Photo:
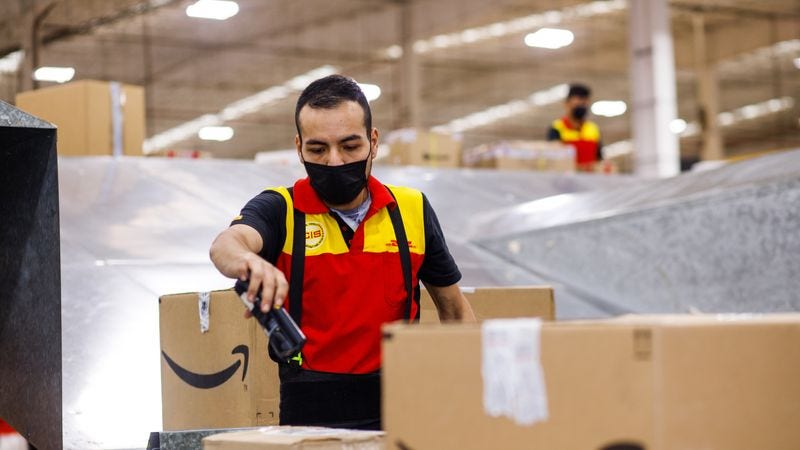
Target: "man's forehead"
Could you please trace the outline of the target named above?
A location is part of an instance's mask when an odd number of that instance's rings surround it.
[[[341,140],[356,133],[360,139],[365,134],[364,127],[364,111],[358,103],[351,101],[346,101],[332,108],[317,108],[306,105],[301,109],[299,116],[299,123],[305,141],[312,137],[308,133],[320,133],[325,135],[326,139]]]

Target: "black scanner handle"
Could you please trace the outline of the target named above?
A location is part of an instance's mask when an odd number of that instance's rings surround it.
[[[306,341],[306,337],[288,313],[284,308],[272,308],[265,314],[261,309],[261,296],[259,291],[256,296],[255,301],[251,303],[247,298],[247,293],[249,286],[249,281],[237,280],[234,286],[234,290],[254,317],[264,329],[269,337],[269,344],[274,352],[282,359],[287,359],[296,355],[300,352]]]

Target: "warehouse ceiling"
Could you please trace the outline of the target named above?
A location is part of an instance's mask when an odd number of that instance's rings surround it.
[[[504,139],[542,139],[550,122],[564,113],[561,101],[551,99],[554,87],[579,80],[592,86],[595,100],[622,100],[628,104],[628,113],[612,118],[596,117],[606,145],[631,139],[628,45],[628,12],[625,0],[582,2],[570,0],[335,0],[238,0],[239,14],[223,21],[187,17],[186,8],[194,1],[168,0],[1,0],[0,9],[0,58],[21,48],[32,23],[36,23],[41,45],[35,65],[75,67],[75,78],[117,81],[146,86],[148,144],[152,149],[203,150],[217,157],[251,158],[258,152],[292,148],[295,131],[292,117],[297,86],[308,81],[304,76],[336,71],[381,87],[382,95],[372,103],[375,124],[383,133],[408,125],[404,59],[418,60],[421,98],[417,123],[426,127],[442,127],[461,132],[467,147]],[[684,0],[669,2],[675,52],[679,117],[692,125],[700,120],[695,72],[694,21],[701,16],[705,25],[709,61],[719,80],[719,112],[727,114],[722,127],[727,155],[800,146],[800,3],[796,0]],[[544,25],[573,31],[574,43],[558,50],[526,47],[523,38]],[[453,127],[459,120],[492,108],[526,99],[538,92],[544,100],[479,126]],[[216,113],[236,134],[226,142],[201,141],[191,125]],[[0,98],[9,102],[24,85],[19,72],[0,64]],[[698,155],[701,140],[689,129],[680,142],[683,156]],[[406,57],[400,57],[405,35]],[[39,81],[40,88],[53,84]]]

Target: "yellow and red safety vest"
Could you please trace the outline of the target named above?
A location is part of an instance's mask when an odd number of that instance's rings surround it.
[[[425,236],[422,192],[409,188],[384,185],[371,176],[368,181],[371,204],[362,224],[356,229],[348,248],[340,229],[340,224],[316,194],[307,179],[296,181],[292,194],[284,187],[272,188],[286,200],[286,237],[276,265],[291,281],[295,231],[294,208],[305,214],[305,253],[302,284],[301,328],[308,339],[302,352],[301,367],[311,370],[338,373],[368,373],[380,369],[380,328],[382,324],[410,317],[418,317],[419,310],[418,301],[410,302],[398,245],[389,211],[399,207],[410,254],[411,279],[414,295],[418,295],[418,273],[425,255]],[[292,315],[291,301],[286,307]]]
[[[594,164],[597,160],[598,147],[600,140],[600,136],[599,129],[595,123],[590,121],[586,121],[576,130],[568,118],[564,117],[553,122],[552,127],[559,133],[560,139],[563,143],[571,144],[575,147],[576,155],[576,167],[580,170],[592,170]]]

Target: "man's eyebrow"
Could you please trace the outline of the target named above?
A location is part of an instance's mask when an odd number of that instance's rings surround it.
[[[339,140],[340,145],[341,144],[357,140],[362,140],[362,136],[357,134],[353,134],[343,138]],[[328,142],[315,139],[309,139],[305,141],[305,145],[316,145],[327,146]]]
[[[361,140],[362,138],[361,136],[357,134],[352,134],[354,135],[350,135],[344,138],[339,140],[339,143],[344,143],[349,142],[355,140]]]

